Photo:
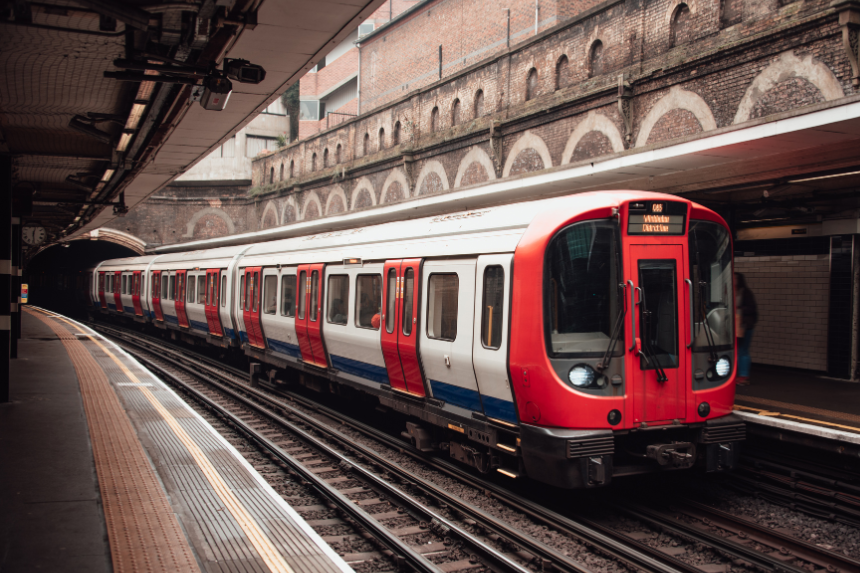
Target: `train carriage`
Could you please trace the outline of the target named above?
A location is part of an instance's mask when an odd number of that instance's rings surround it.
[[[299,369],[375,396],[382,406],[410,417],[404,435],[423,450],[446,450],[451,457],[485,471],[494,470],[570,488],[606,485],[614,476],[699,466],[711,471],[733,467],[745,426],[733,416],[735,358],[731,238],[725,222],[711,210],[674,196],[632,191],[581,194],[255,244],[166,255],[147,262],[150,285],[162,284],[161,296],[150,300],[153,322],[223,346],[235,345],[270,369]],[[128,262],[111,261],[101,265],[112,270]]]

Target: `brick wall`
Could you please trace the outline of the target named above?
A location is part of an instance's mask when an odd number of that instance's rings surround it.
[[[829,296],[829,255],[798,255],[789,256],[739,257],[735,259],[735,270],[744,274],[748,285],[756,296],[759,318],[753,336],[751,355],[754,362],[759,363],[821,371],[827,370],[827,351]]]

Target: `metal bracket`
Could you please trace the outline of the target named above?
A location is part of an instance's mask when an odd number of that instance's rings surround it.
[[[632,105],[633,91],[631,85],[625,81],[623,75],[618,75],[618,93],[617,98],[618,108],[624,124],[624,135],[625,147],[629,147],[632,141],[633,131]]]

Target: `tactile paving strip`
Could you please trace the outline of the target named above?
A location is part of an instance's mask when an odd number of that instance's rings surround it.
[[[38,313],[25,309],[29,313],[46,323],[62,341],[74,366],[79,382],[90,434],[106,522],[114,572],[198,572],[199,568],[191,549],[145,452],[104,371],[81,342],[61,324]]]

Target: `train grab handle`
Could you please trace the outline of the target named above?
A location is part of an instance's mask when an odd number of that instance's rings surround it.
[[[693,303],[693,285],[691,279],[684,279],[687,285],[689,290],[688,294],[689,300],[689,312],[690,326],[688,334],[688,339],[687,348],[691,348],[693,341],[694,324]]]
[[[627,283],[630,287],[630,308],[631,340],[631,344],[629,351],[635,350],[636,346],[635,316],[635,296],[634,292],[636,289],[632,280],[628,280]]]

